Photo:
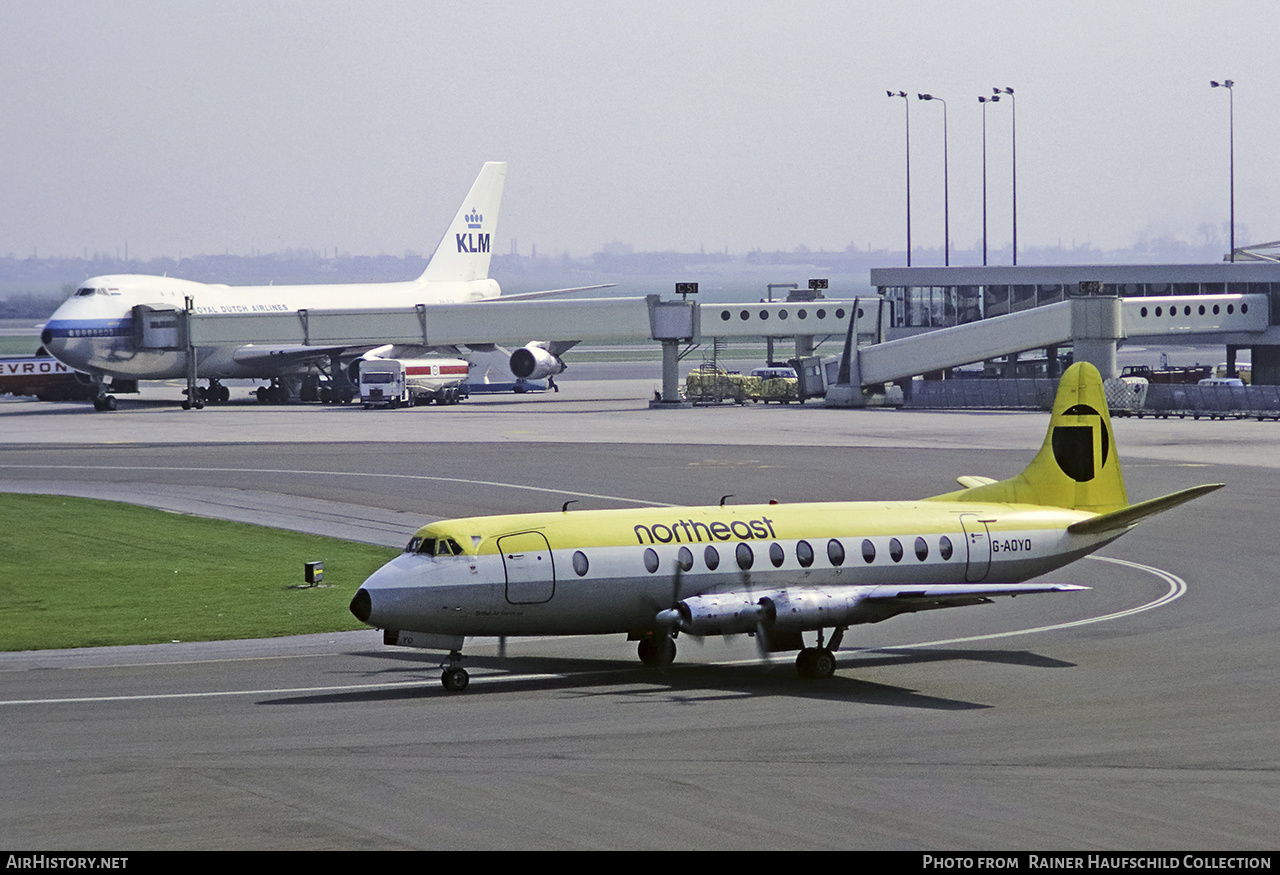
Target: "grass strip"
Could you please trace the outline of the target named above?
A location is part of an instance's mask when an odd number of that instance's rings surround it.
[[[270,637],[365,628],[346,609],[363,579],[398,552],[393,549],[227,521],[207,519],[115,502],[59,496],[0,494],[0,651]],[[303,588],[304,561],[324,560],[324,581],[321,587]]]

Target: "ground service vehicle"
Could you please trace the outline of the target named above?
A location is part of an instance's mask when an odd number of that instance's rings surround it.
[[[417,404],[455,404],[467,396],[465,383],[469,370],[468,361],[459,359],[426,358],[422,359],[393,359],[374,358],[358,360],[358,384],[363,408],[413,406]]]

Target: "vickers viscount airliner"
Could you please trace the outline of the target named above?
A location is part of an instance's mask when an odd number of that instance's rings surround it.
[[[1202,485],[1132,505],[1127,498],[1102,382],[1094,366],[1077,362],[1062,376],[1043,446],[1025,471],[1008,480],[961,476],[961,490],[916,501],[811,503],[573,511],[469,518],[432,523],[417,531],[402,554],[367,579],[350,604],[357,619],[383,630],[386,643],[449,651],[441,679],[447,690],[462,690],[469,684],[461,653],[465,637],[626,633],[647,665],[666,665],[675,657],[675,636],[751,634],[763,652],[798,651],[797,668],[802,677],[830,677],[847,627],[913,612],[989,603],[993,596],[1074,592],[1088,587],[1064,583],[1023,582],[1053,571],[1114,541],[1143,519],[1220,488],[1221,484]],[[816,645],[806,645],[802,633],[816,633]]]

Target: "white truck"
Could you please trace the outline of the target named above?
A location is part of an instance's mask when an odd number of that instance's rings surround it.
[[[360,400],[365,410],[380,407],[396,408],[418,404],[455,404],[468,396],[465,382],[470,369],[467,360],[439,358],[409,359],[366,358],[358,360]]]

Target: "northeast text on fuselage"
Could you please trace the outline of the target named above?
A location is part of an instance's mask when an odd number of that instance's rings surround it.
[[[707,523],[690,520],[678,520],[671,524],[635,525],[634,532],[639,544],[670,543],[699,543],[708,541],[749,540],[777,538],[771,518],[762,518],[750,520],[735,520],[730,523],[718,521]]]

